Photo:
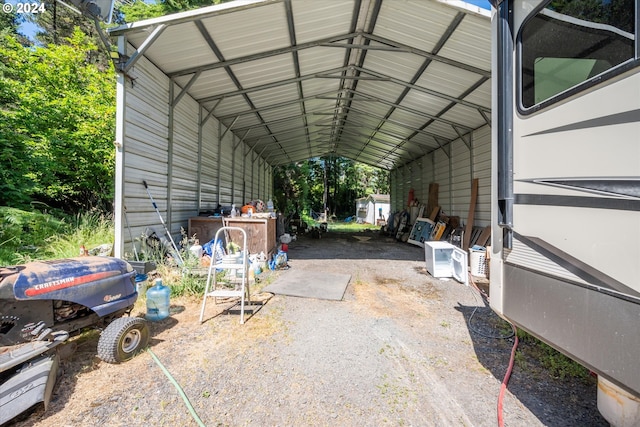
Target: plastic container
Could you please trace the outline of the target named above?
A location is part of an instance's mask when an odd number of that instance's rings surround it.
[[[204,251],[202,246],[200,244],[198,239],[196,239],[194,245],[189,248],[189,250],[191,253],[196,259],[200,259],[203,255]]]
[[[136,290],[139,296],[144,295],[146,294],[147,286],[147,280],[148,276],[145,274],[141,274],[139,273],[135,276]]]
[[[170,298],[170,289],[162,284],[162,279],[157,278],[154,283],[154,286],[148,289],[146,295],[146,304],[147,308],[146,319],[153,321],[159,321],[169,316]]]
[[[472,248],[469,249],[470,257],[470,272],[472,276],[481,277],[486,277],[487,269],[486,250],[477,250]]]

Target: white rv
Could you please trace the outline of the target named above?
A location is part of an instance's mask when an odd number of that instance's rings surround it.
[[[494,0],[493,35],[493,190],[491,278],[491,306],[498,314],[599,374],[598,406],[606,420],[615,425],[640,425],[640,46],[638,42],[640,0]]]

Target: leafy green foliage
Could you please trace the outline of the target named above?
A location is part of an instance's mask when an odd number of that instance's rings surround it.
[[[585,381],[590,381],[591,377],[588,369],[533,336],[518,328],[518,337],[520,341],[518,364],[522,369],[526,369],[527,363],[523,355],[525,352],[530,359],[538,361],[548,372],[551,377],[563,379],[566,378],[573,378]]]
[[[67,45],[27,48],[19,43],[15,36],[4,34],[0,36],[0,175],[0,205],[27,207],[30,201],[36,200],[69,212],[96,207],[106,211],[110,209],[112,197],[114,158],[115,153],[112,144],[115,122],[115,75],[112,70],[102,71],[93,64],[86,62],[87,55],[97,47],[76,28]]]
[[[87,249],[91,250],[101,245],[113,243],[114,229],[111,217],[97,212],[83,214],[69,217],[53,215],[49,213],[32,212],[9,207],[0,207],[0,265],[11,265],[23,263],[34,260],[53,259],[78,256],[80,245],[84,245]]]
[[[10,265],[19,263],[25,260],[36,258],[42,255],[48,239],[52,236],[66,230],[66,223],[48,214],[43,214],[35,212],[29,212],[14,208],[6,207],[0,207],[0,265]]]
[[[0,35],[7,35],[7,34],[15,36],[23,44],[28,44],[28,40],[19,31],[19,27],[25,19],[23,15],[19,15],[14,12],[10,13],[2,12],[0,15]],[[0,0],[0,6],[7,2],[4,0]]]
[[[122,15],[121,21],[125,22],[134,22],[157,17],[165,15],[165,11],[161,3],[148,3],[142,0],[138,0],[130,3],[122,5],[119,10]]]
[[[324,157],[306,160],[306,161],[279,167],[274,170],[274,201],[278,209],[288,214],[296,212],[301,214],[310,210],[322,212],[326,204],[329,212],[338,217],[346,217],[354,213],[356,199],[372,194],[384,194],[389,192],[389,175],[387,171],[340,157]]]
[[[157,1],[153,3],[142,0],[136,0],[128,3],[124,3],[119,7],[118,14],[118,21],[122,23],[127,22],[135,22],[141,20],[153,18],[179,12],[212,5],[224,3],[232,0],[165,0]]]
[[[99,212],[88,212],[90,213],[79,214],[67,219],[68,226],[63,229],[64,233],[57,233],[48,238],[42,252],[47,259],[53,259],[78,256],[80,246],[84,245],[91,254],[101,246],[112,246],[114,237],[114,227],[112,217]]]

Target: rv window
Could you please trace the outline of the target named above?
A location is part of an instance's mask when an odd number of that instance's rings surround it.
[[[570,2],[554,1],[538,12],[523,25],[520,37],[520,86],[521,106],[526,109],[538,104],[579,85],[633,58],[636,27],[635,14],[635,0],[575,0]]]

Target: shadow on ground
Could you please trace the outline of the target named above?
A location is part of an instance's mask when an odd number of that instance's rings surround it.
[[[554,378],[546,367],[535,356],[529,347],[535,345],[530,343],[521,343],[518,348],[518,355],[508,386],[509,393],[512,395],[546,426],[609,426],[598,411],[596,400],[597,386],[596,379]],[[410,244],[400,242],[377,231],[366,231],[357,233],[330,232],[322,234],[321,238],[314,238],[310,235],[302,235],[289,245],[289,259],[319,260],[342,259],[350,260],[371,259],[392,262],[396,260],[409,261],[425,261],[424,248]],[[481,365],[488,370],[491,375],[500,381],[504,378],[514,341],[511,326],[497,315],[489,306],[486,300],[477,293],[476,304],[452,307],[463,315],[471,338],[475,354]],[[511,420],[505,415],[506,425],[517,425],[517,420]]]
[[[519,340],[514,365],[507,386],[508,390],[545,425],[554,426],[566,426],[603,427],[610,426],[597,410],[597,381],[594,377],[582,378],[555,378],[536,356],[538,344],[532,336],[526,341]],[[471,306],[459,305],[454,308],[463,314],[478,360],[497,380],[504,381],[515,339],[511,325],[496,314],[489,306],[486,300],[478,296],[477,300],[478,304]],[[560,406],[574,406],[570,419],[565,411],[558,412],[554,409]]]
[[[320,238],[315,238],[310,234],[297,235],[297,240],[289,243],[289,258],[294,259],[374,259],[420,261],[424,259],[424,249],[414,245],[400,242],[389,236],[383,234],[379,231],[365,231],[357,233],[331,232],[323,233]]]

